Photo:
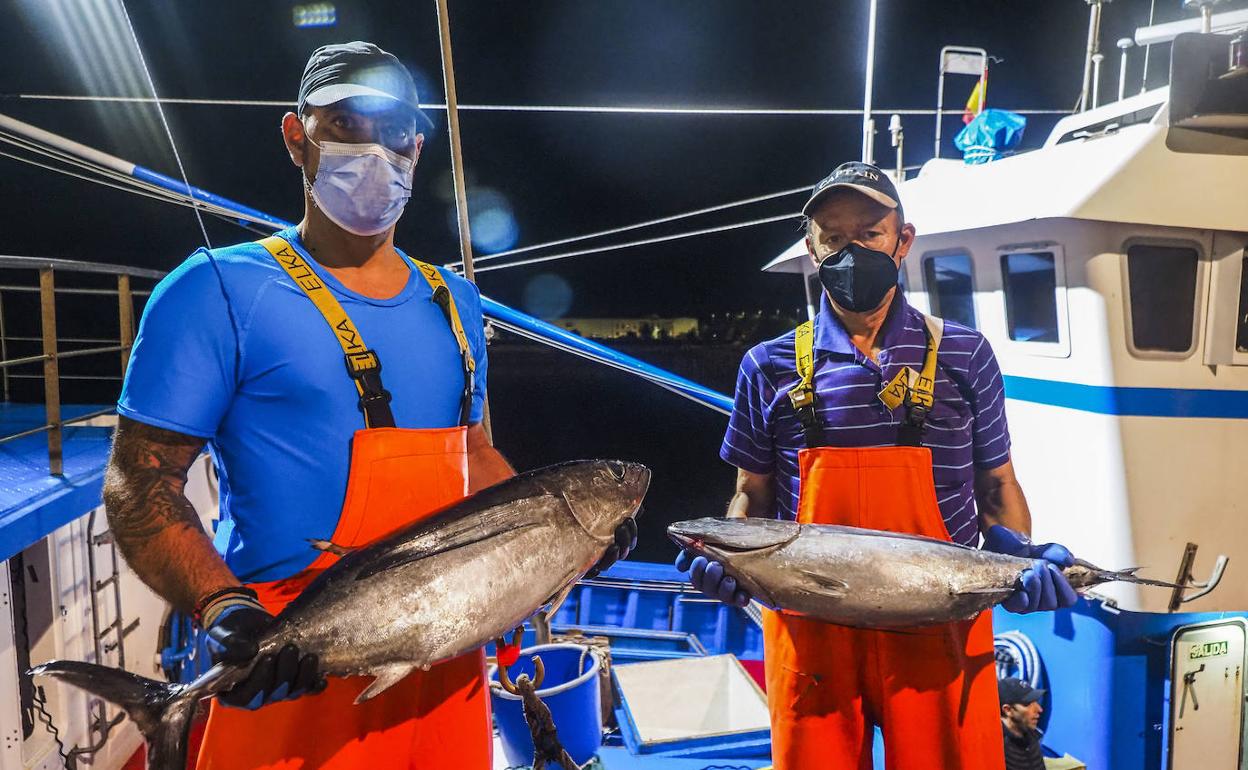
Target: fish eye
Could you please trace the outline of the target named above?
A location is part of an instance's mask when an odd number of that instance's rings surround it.
[[[613,460],[606,462],[606,466],[616,481],[623,481],[626,474],[626,465],[622,462]]]

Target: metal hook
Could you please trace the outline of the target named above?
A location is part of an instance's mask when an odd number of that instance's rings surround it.
[[[535,671],[533,682],[534,690],[539,689],[544,679],[545,674],[543,661],[541,660],[540,656],[534,656],[533,659]]]
[[[1178,586],[1173,590],[1168,607],[1169,612],[1176,612],[1182,604],[1193,601],[1210,593],[1217,588],[1223,576],[1229,561],[1229,557],[1222,555],[1218,555],[1208,581],[1198,582],[1193,581],[1191,572],[1198,546],[1193,543],[1188,543],[1185,548],[1176,582]],[[1191,589],[1198,589],[1192,593],[1185,593]]]
[[[506,666],[500,665],[498,669],[499,677],[499,683],[506,692],[515,695],[522,695],[519,691],[526,683],[531,683],[534,691],[541,687],[545,675],[544,664],[539,656],[534,656],[533,661],[535,672],[533,678],[526,674],[522,674],[513,682],[510,678]]]

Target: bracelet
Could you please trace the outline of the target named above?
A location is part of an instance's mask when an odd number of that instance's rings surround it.
[[[192,615],[193,619],[203,627],[203,623],[205,612],[212,605],[223,599],[230,598],[245,599],[245,603],[254,604],[260,606],[257,592],[245,586],[231,586],[208,593],[197,602]]]

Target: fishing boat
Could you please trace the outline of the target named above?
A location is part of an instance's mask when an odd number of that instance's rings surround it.
[[[1233,578],[1236,564],[1248,563],[1248,535],[1243,527],[1248,480],[1239,467],[1248,448],[1248,197],[1241,193],[1248,170],[1248,12],[1213,13],[1212,2],[1198,2],[1201,18],[1137,29],[1134,43],[1171,46],[1170,84],[1100,105],[1099,0],[1094,1],[1081,109],[1060,119],[1041,148],[980,163],[935,157],[909,179],[898,157],[899,191],[919,235],[901,274],[908,300],[920,309],[982,330],[1003,367],[1014,460],[1036,520],[1036,538],[1066,543],[1077,554],[1109,568],[1138,566],[1194,588],[1170,593],[1128,585],[1105,585],[1071,610],[1025,617],[996,611],[998,669],[1047,690],[1044,744],[1049,753],[1098,769],[1243,767],[1248,669],[1248,583]],[[109,536],[99,494],[115,415],[110,405],[63,401],[62,386],[67,377],[116,377],[123,371],[143,299],[162,273],[123,266],[34,257],[0,257],[0,268],[15,278],[0,288],[0,346],[19,342],[4,331],[4,315],[22,306],[40,326],[31,355],[11,356],[0,347],[5,396],[0,416],[0,770],[134,766],[142,740],[120,710],[78,690],[22,676],[31,664],[55,658],[95,661],[151,677],[188,680],[204,669],[202,639],[189,619],[171,611],[126,568]],[[765,767],[768,750],[765,710],[760,721],[762,637],[758,607],[730,608],[702,597],[669,565],[626,562],[580,584],[551,618],[550,635],[599,646],[606,739],[594,762],[605,768]],[[148,193],[265,231],[285,226],[277,217],[2,114],[0,136],[75,162],[84,172],[133,181]],[[720,413],[732,408],[728,396],[487,298],[484,310],[495,327],[628,372]],[[187,491],[208,532],[221,532],[213,458],[204,454],[190,473]],[[800,279],[812,313],[820,286],[801,242],[759,266]],[[57,300],[96,303],[103,333],[80,337],[57,332]],[[940,126],[945,74],[989,65],[986,51],[950,47],[941,56]],[[11,377],[31,372],[43,395],[38,404],[9,401]],[[727,706],[684,722],[670,701],[685,697]],[[874,160],[874,125],[868,84],[863,157]],[[66,374],[74,358],[95,363]]]

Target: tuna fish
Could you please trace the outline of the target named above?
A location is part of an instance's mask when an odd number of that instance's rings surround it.
[[[610,460],[571,462],[525,473],[485,490],[371,545],[350,551],[323,573],[279,615],[273,628],[259,644],[260,654],[276,653],[287,642],[319,655],[322,671],[331,676],[368,675],[375,677],[356,702],[374,697],[413,671],[474,650],[524,622],[543,606],[560,603],[573,586],[605,553],[619,524],[636,514],[649,483],[650,471],[642,465]],[[245,679],[252,666],[217,665],[188,685],[162,683],[116,669],[78,661],[54,661],[32,668],[32,676],[51,676],[91,692],[124,708],[148,741],[148,767],[161,770],[186,768],[187,735],[195,705]]]
[[[682,548],[722,563],[726,572],[763,604],[794,614],[845,626],[892,630],[918,627],[969,618],[1007,599],[1019,585],[1022,572],[1038,561],[995,553],[926,537],[841,526],[805,524],[770,519],[706,518],[669,525],[668,536]],[[1135,570],[1107,571],[1080,560],[1062,572],[1076,591],[1115,580],[1174,589],[1175,584],[1135,577]]]

